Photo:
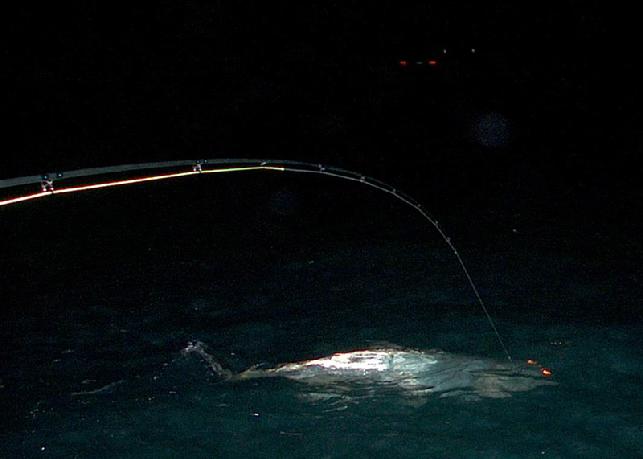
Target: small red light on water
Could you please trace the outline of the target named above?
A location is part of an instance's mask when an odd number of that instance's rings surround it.
[[[427,62],[428,64],[433,66],[437,65],[437,60],[428,60]]]
[[[548,377],[552,376],[552,371],[546,368],[542,368],[541,370],[541,374],[546,377]]]
[[[399,63],[400,66],[405,67],[408,65],[408,61],[406,60],[400,60]]]

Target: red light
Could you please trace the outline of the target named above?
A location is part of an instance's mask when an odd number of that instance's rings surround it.
[[[427,62],[428,64],[434,66],[438,64],[437,60],[428,60]]]
[[[552,371],[547,368],[542,368],[541,370],[541,374],[545,377],[549,377],[552,376]]]
[[[399,64],[401,67],[405,67],[408,66],[408,61],[406,60],[401,60],[400,59]]]

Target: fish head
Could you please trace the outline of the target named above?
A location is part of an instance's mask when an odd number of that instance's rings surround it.
[[[475,393],[481,397],[494,398],[510,397],[512,393],[528,391],[540,386],[557,385],[558,383],[552,380],[553,373],[552,370],[541,365],[532,358],[527,361],[515,361],[498,363],[484,372],[477,373],[473,386]]]
[[[552,378],[554,372],[550,368],[543,366],[536,360],[531,358],[525,360],[523,366],[523,372],[533,377]]]

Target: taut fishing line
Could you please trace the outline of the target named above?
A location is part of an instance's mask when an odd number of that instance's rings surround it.
[[[313,173],[361,183],[387,193],[413,208],[423,216],[438,232],[455,256],[475,296],[508,360],[513,360],[460,254],[438,223],[415,199],[388,184],[374,178],[341,168],[299,161],[281,160],[230,159],[210,159],[195,161],[178,161],[132,164],[100,168],[79,169],[74,171],[0,180],[0,189],[6,189],[40,184],[40,191],[0,200],[0,207],[57,194],[78,192],[82,191],[202,174],[264,170],[297,173]],[[91,184],[57,188],[59,182],[75,178],[145,170],[160,170],[169,168],[184,168],[179,172],[151,175],[131,179],[107,181]],[[186,171],[187,166],[192,168]]]

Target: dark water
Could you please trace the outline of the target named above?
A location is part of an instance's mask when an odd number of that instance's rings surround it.
[[[444,204],[437,205],[516,361],[533,358],[552,369],[557,386],[540,387],[505,398],[472,400],[457,396],[411,399],[398,392],[367,392],[355,397],[304,397],[311,390],[298,382],[276,378],[233,382],[221,381],[200,358],[180,352],[192,341],[202,341],[212,357],[234,372],[262,363],[269,365],[315,357],[381,340],[420,349],[441,348],[450,352],[503,359],[502,352],[453,257],[431,228],[404,206],[356,185],[253,175],[242,179],[217,176],[216,183],[158,184],[125,190],[106,190],[3,210],[2,360],[0,388],[1,418],[0,457],[641,457],[642,453],[643,365],[639,244],[620,231],[516,216],[500,207],[495,214]]]

